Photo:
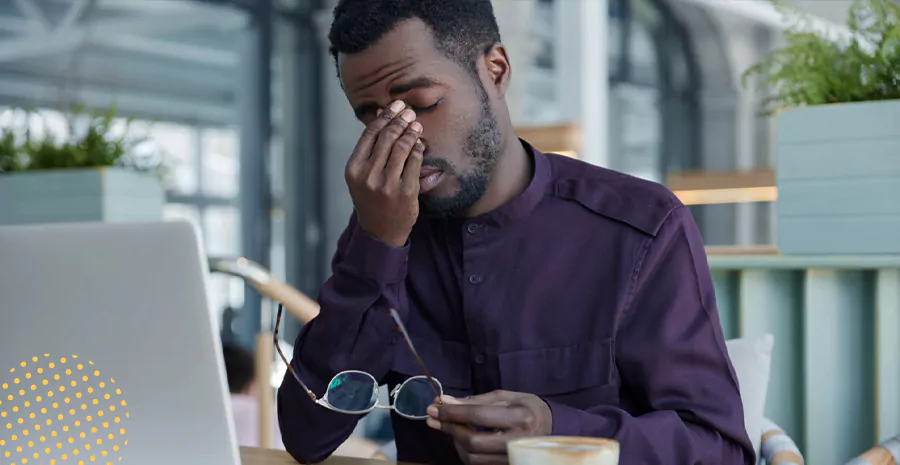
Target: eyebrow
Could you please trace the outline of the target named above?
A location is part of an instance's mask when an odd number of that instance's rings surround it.
[[[436,86],[441,84],[441,82],[434,78],[426,76],[421,76],[404,83],[395,85],[390,88],[389,92],[392,97],[396,95],[403,94],[415,89]],[[361,119],[363,115],[369,112],[377,111],[379,108],[377,104],[373,102],[367,102],[369,103],[364,103],[354,108],[354,112],[357,118]]]

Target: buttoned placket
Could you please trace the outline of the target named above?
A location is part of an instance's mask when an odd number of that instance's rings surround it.
[[[483,391],[488,377],[484,365],[486,360],[485,349],[485,334],[482,314],[485,310],[486,294],[485,282],[486,265],[489,259],[485,236],[485,229],[483,224],[472,221],[466,223],[462,226],[463,262],[463,308],[466,325],[470,341],[470,352],[471,360],[474,365],[473,374],[473,388],[476,392]]]

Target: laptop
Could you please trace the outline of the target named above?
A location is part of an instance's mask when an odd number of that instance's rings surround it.
[[[187,222],[163,223],[87,223],[0,227],[0,464],[36,464],[235,465],[240,462],[217,326],[206,292],[207,264],[196,229]]]

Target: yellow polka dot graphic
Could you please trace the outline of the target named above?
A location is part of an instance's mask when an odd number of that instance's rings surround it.
[[[0,465],[74,465],[87,463],[113,465],[123,461],[123,451],[129,443],[126,438],[127,424],[130,417],[122,392],[113,378],[104,376],[100,367],[75,355],[55,356],[45,354],[29,358],[9,369],[8,376],[0,375]]]

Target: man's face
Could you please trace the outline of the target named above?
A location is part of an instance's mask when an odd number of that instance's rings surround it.
[[[426,147],[420,181],[420,208],[426,215],[438,217],[454,216],[465,212],[484,194],[501,148],[501,135],[487,95],[479,80],[468,71],[435,48],[430,30],[420,20],[413,19],[402,22],[377,43],[360,53],[339,56],[339,66],[343,88],[358,119],[367,124],[376,118],[376,112],[398,99],[412,107],[424,129],[422,139]]]

